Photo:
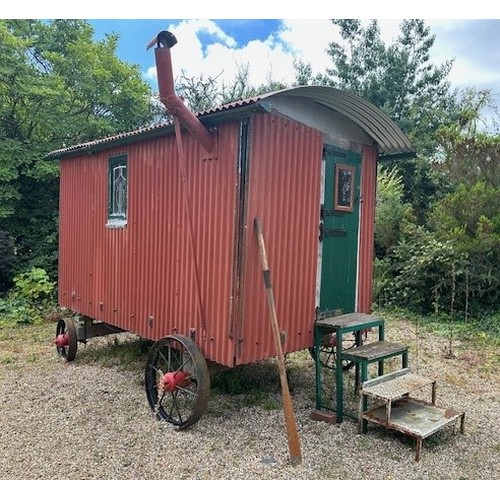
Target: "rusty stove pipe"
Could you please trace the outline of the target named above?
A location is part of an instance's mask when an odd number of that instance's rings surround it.
[[[214,138],[207,129],[195,115],[176,94],[174,84],[172,64],[170,48],[175,45],[177,41],[174,35],[168,31],[162,31],[148,44],[147,49],[156,44],[155,55],[160,100],[166,108],[167,112],[178,118],[180,121],[193,136],[199,140],[207,152],[212,152],[214,145]]]

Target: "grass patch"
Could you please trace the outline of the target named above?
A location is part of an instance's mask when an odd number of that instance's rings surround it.
[[[237,396],[231,399],[233,408],[239,408],[247,406],[259,406],[267,410],[275,410],[282,407],[281,400],[276,399],[280,392],[280,382],[279,375],[276,364],[273,360],[266,360],[258,362],[240,366],[220,372],[216,373],[211,376],[211,394],[217,399],[218,396]]]
[[[14,358],[10,355],[6,354],[8,355],[3,356],[1,360],[1,363],[5,365],[12,365],[16,362]]]
[[[97,364],[106,368],[114,367],[121,370],[143,371],[145,366],[148,352],[152,342],[135,335],[119,333],[103,337],[90,339],[90,341],[86,344],[79,343],[76,358],[81,363]]]

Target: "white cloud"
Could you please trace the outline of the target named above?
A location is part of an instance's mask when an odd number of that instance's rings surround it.
[[[212,21],[204,20],[184,20],[167,28],[175,33],[179,43],[174,48],[172,54],[175,77],[183,71],[192,78],[200,75],[218,77],[219,82],[231,82],[237,73],[239,67],[248,65],[250,84],[257,87],[271,79],[290,85],[295,81],[294,59],[300,59],[311,64],[313,74],[322,73],[332,64],[326,52],[329,42],[340,39],[338,32],[329,19],[296,19],[282,21],[280,29],[265,40],[253,40],[242,46],[238,46],[236,40],[225,33]],[[478,81],[486,83],[498,80],[498,73],[492,70],[479,70],[473,60],[461,59],[450,53],[450,49],[437,38],[431,53],[433,63],[440,64],[447,60],[455,59],[449,78],[452,84],[457,86],[472,85]],[[382,39],[390,44],[399,33],[399,26],[402,19],[379,19]],[[460,19],[452,20],[441,19],[437,20],[426,20],[426,24],[431,27],[432,33],[437,29],[451,31],[466,22]],[[153,65],[147,71],[145,76],[152,80],[156,80],[156,69]],[[211,37],[212,41],[203,49],[199,34]]]
[[[157,76],[156,66],[150,66],[143,75],[143,77],[147,80],[156,80]]]
[[[334,33],[331,22],[327,20],[285,20],[277,33],[271,35],[265,40],[253,40],[238,48],[234,38],[229,37],[211,21],[188,20],[167,28],[176,34],[179,42],[172,51],[174,75],[179,76],[183,70],[188,76],[209,75],[214,77],[220,74],[219,81],[231,82],[240,67],[248,65],[250,84],[256,86],[266,82],[270,79],[290,84],[295,80],[294,61],[297,57],[311,63],[314,72],[324,71],[329,59],[325,50]],[[203,31],[215,37],[215,41],[206,46],[204,54],[202,45],[197,35]],[[154,66],[148,69],[145,76],[150,79],[156,79],[156,70]]]
[[[494,83],[499,84],[500,76],[497,70],[488,71],[476,65],[473,61],[459,59],[454,62],[450,73],[449,78],[453,85],[458,86],[477,86],[479,81],[481,82],[480,86],[487,86]]]
[[[294,54],[297,58],[310,63],[314,74],[319,72],[323,72],[330,62],[330,58],[326,52],[329,43],[333,41],[336,35],[334,27],[329,19],[323,20],[285,20],[283,24],[283,29],[280,33],[280,38],[294,49]]]

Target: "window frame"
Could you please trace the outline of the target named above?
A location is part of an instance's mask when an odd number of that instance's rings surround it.
[[[108,157],[107,168],[107,181],[108,185],[107,194],[107,222],[106,227],[115,228],[121,228],[126,227],[127,223],[128,211],[128,153],[121,153]],[[121,210],[117,211],[116,194],[118,188],[116,185],[121,179],[124,179],[124,188],[120,188],[124,193],[124,201],[120,204],[124,205]],[[121,169],[119,175],[115,176],[116,169]]]
[[[334,192],[334,209],[337,211],[352,212],[354,208],[354,195],[356,178],[355,180],[356,172],[355,167],[348,165],[337,163],[336,166]],[[346,189],[347,195],[343,193]]]

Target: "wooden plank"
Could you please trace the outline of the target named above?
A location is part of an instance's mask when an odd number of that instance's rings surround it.
[[[364,313],[350,313],[345,315],[332,316],[320,319],[315,322],[316,326],[329,328],[337,330],[340,329],[348,329],[351,331],[368,329],[384,323],[382,318],[372,315]]]
[[[393,378],[400,377],[410,372],[410,368],[404,368],[399,370],[394,371],[388,374],[377,377],[364,382],[362,385],[362,389],[368,388],[381,383],[387,382],[393,379]]]
[[[393,403],[391,411],[391,420],[388,422],[386,418],[386,406],[384,405],[364,413],[363,418],[386,428],[391,429],[412,437],[425,439],[442,429],[452,424],[464,416],[464,412],[459,411],[434,405],[430,403],[412,398],[406,398]]]
[[[280,376],[281,388],[288,439],[291,462],[294,465],[300,464],[302,460],[300,447],[300,443],[289,389],[287,379],[286,370],[282,348],[280,331],[278,322],[267,257],[261,222],[259,218],[255,218],[254,225],[258,242],[264,282],[269,311],[271,318],[273,336]]]
[[[356,361],[368,361],[368,362],[380,360],[402,354],[408,350],[407,346],[391,342],[383,341],[378,341],[369,343],[362,346],[341,351],[341,358]]]

